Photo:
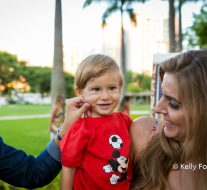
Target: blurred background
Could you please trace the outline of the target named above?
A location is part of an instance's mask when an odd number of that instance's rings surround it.
[[[127,97],[130,101],[127,112],[132,119],[149,114],[155,103],[156,95],[159,89],[156,73],[157,63],[171,56],[190,49],[207,48],[207,0],[105,0],[11,0],[0,0],[0,134],[6,143],[19,149],[23,149],[27,154],[38,155],[45,147],[49,140],[49,125],[52,103],[55,97],[60,94],[67,98],[74,97],[74,74],[79,63],[87,56],[98,53],[109,55],[116,60],[123,72],[125,83],[122,93],[122,98]],[[51,190],[59,190],[60,174],[50,184],[40,189]],[[0,189],[9,190],[20,189],[12,187],[0,180]]]
[[[152,73],[153,55],[159,53],[180,52],[189,49],[195,49],[204,46],[200,41],[204,41],[195,30],[202,30],[203,23],[200,21],[200,28],[198,29],[199,17],[206,14],[206,10],[202,14],[200,9],[205,6],[205,1],[169,0],[164,1],[158,0],[145,0],[124,1],[123,11],[120,8],[120,1],[116,0],[102,1],[91,1],[92,3],[87,4],[88,1],[82,0],[70,1],[64,0],[60,1],[61,25],[56,26],[56,28],[61,28],[59,35],[61,35],[62,60],[58,63],[55,62],[55,52],[57,52],[55,41],[55,9],[59,6],[56,6],[55,1],[47,0],[42,1],[38,0],[0,0],[0,50],[1,56],[4,61],[0,60],[0,86],[1,94],[11,97],[18,93],[27,92],[40,94],[43,97],[49,97],[49,99],[39,100],[44,103],[51,103],[50,98],[54,99],[56,93],[65,94],[65,97],[73,97],[73,76],[78,64],[87,56],[91,54],[100,53],[106,54],[113,57],[121,67],[124,74],[127,85],[124,89],[123,96],[128,92],[150,91],[150,85],[143,87],[142,77],[150,82]],[[51,81],[54,77],[49,68],[53,68],[56,65],[61,65],[65,76],[59,84],[55,84]],[[13,61],[10,61],[10,65],[5,63],[5,52],[15,57]],[[21,99],[34,96],[36,97],[40,95],[19,95]],[[57,87],[61,85],[65,86],[61,89]],[[1,104],[6,103],[2,99]],[[56,69],[56,73],[61,72]],[[14,62],[20,63],[15,65]],[[121,10],[123,13],[121,18]]]

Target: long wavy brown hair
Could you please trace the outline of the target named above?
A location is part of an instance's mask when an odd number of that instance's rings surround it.
[[[207,50],[191,50],[181,54],[162,63],[159,69],[159,75],[162,82],[165,72],[175,74],[178,86],[179,96],[184,110],[186,122],[186,137],[184,143],[182,144],[165,136],[163,130],[155,136],[146,148],[134,155],[133,168],[133,178],[131,188],[133,190],[147,190],[160,189],[158,190],[166,189],[166,187],[170,188],[167,181],[168,176],[175,162],[179,164],[189,161],[199,164],[207,165]],[[199,189],[206,190],[207,188],[207,169],[197,169],[193,174],[192,178],[195,190],[196,188],[196,184],[199,183]]]

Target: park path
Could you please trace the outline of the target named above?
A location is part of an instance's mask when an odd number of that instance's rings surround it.
[[[8,116],[0,116],[0,120],[12,120],[25,119],[40,118],[49,118],[50,116],[50,114],[36,114],[34,115],[24,115]],[[134,110],[130,111],[130,114],[147,114],[151,113],[147,110]]]
[[[9,116],[0,116],[0,120],[12,120],[25,119],[40,118],[49,118],[51,114],[37,114],[33,115],[23,115]]]

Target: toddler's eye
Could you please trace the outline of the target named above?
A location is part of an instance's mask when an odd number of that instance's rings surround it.
[[[113,90],[117,88],[113,86],[108,89]]]
[[[97,88],[93,88],[92,91],[99,91],[101,89]]]

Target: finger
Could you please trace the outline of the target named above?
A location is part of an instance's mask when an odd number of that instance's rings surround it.
[[[87,110],[86,114],[87,112],[87,117],[91,117],[91,110],[89,110],[91,109]]]
[[[68,99],[65,101],[66,105],[66,107],[71,107],[72,109],[76,108],[77,109],[81,107],[83,103],[83,98],[81,97],[76,97],[74,98]]]
[[[84,118],[85,118],[89,117],[87,116],[87,112],[84,112]]]
[[[87,103],[84,103],[79,109],[81,113],[85,113],[89,110],[91,106]]]
[[[87,118],[88,117],[87,112],[87,110],[89,110],[91,106],[87,103],[84,103],[86,104],[82,104],[84,105],[78,109],[79,113],[79,115],[84,115],[84,118]]]
[[[70,99],[66,99],[65,102],[67,104],[77,104],[85,102],[83,101],[83,97],[79,96],[79,97],[72,98]]]

